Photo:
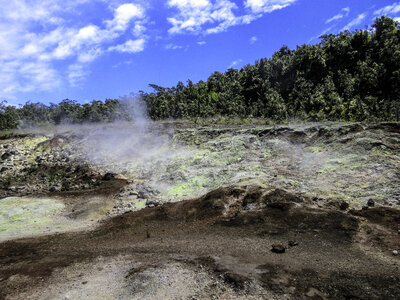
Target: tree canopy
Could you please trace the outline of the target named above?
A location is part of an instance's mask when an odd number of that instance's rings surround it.
[[[225,73],[217,72],[212,73],[207,80],[194,83],[189,79],[186,84],[178,82],[176,86],[166,88],[150,83],[153,93],[140,92],[140,98],[145,103],[149,116],[153,119],[180,118],[199,118],[220,116],[265,118],[277,122],[293,119],[317,121],[328,120],[332,121],[399,120],[400,114],[400,24],[389,17],[382,16],[376,19],[371,28],[352,32],[346,31],[336,34],[327,34],[320,37],[320,42],[313,45],[302,45],[293,50],[285,46],[268,58],[263,58],[238,70],[230,67]],[[108,99],[103,102],[94,100],[90,103],[82,105],[66,98],[58,104],[47,105],[29,102],[19,108],[7,106],[5,102],[0,102],[0,129],[14,128],[22,124],[37,125],[49,123],[58,124],[64,121],[73,123],[111,121],[118,119],[129,120],[129,115],[120,100]]]

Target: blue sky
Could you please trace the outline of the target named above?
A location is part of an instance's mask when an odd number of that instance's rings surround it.
[[[206,80],[213,71],[225,71],[228,67],[240,68],[260,58],[269,57],[284,44],[293,49],[296,45],[317,43],[320,35],[326,33],[337,33],[345,29],[351,30],[362,29],[373,23],[376,17],[384,14],[400,21],[400,1],[344,0],[168,0],[131,1],[127,0],[50,0],[46,1],[26,0],[1,0],[2,12],[0,19],[0,100],[6,100],[11,104],[22,104],[28,101],[52,102],[56,103],[66,98],[73,99],[83,103],[96,99],[117,98],[131,92],[150,91],[149,83],[170,87],[178,82]]]

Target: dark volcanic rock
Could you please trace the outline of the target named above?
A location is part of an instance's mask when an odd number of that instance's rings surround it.
[[[5,152],[7,153],[2,154],[1,159],[4,160],[8,159],[12,154],[9,152]]]
[[[115,177],[117,174],[109,172],[110,173],[106,173],[102,178],[102,180],[108,181],[114,178],[115,178]]]
[[[272,252],[282,254],[280,253],[284,253],[286,249],[282,244],[273,244],[271,250]]]
[[[349,204],[345,201],[342,201],[340,204],[339,208],[341,209],[339,210],[345,210],[349,208]]]

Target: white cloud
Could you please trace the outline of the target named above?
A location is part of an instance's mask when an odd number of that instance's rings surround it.
[[[74,87],[79,86],[83,79],[85,79],[88,74],[89,73],[85,70],[83,65],[79,64],[73,64],[68,67],[68,69],[67,74],[70,85]]]
[[[250,15],[239,16],[235,16],[232,10],[237,9],[236,4],[225,0],[220,0],[222,1],[217,1],[214,7],[214,11],[212,11],[211,16],[212,20],[220,24],[212,28],[208,28],[205,33],[209,34],[213,34],[221,32],[226,31],[229,27],[242,24],[248,24],[252,21],[258,17]]]
[[[146,11],[141,5],[132,3],[123,4],[115,7],[112,18],[97,25],[90,23],[84,24],[85,20],[70,19],[71,15],[77,15],[87,13],[81,10],[81,4],[90,3],[104,8],[105,0],[71,0],[67,1],[55,0],[40,1],[22,0],[10,0],[2,4],[2,16],[0,20],[0,98],[12,98],[17,93],[40,90],[51,90],[64,84],[64,77],[72,85],[76,86],[80,80],[84,79],[88,73],[88,64],[98,58],[110,48],[117,39],[121,44],[114,47],[116,51],[132,53],[143,51],[146,38]],[[132,35],[136,37],[136,41],[131,39]],[[62,64],[56,62],[62,60]]]
[[[343,18],[348,16],[350,12],[350,8],[349,7],[345,7],[347,8],[344,8],[336,15],[328,19],[327,19],[325,23],[327,24],[333,22],[333,21],[337,21]]]
[[[173,26],[169,29],[169,34],[180,34],[184,33],[203,34],[213,34],[225,31],[230,27],[243,24],[248,24],[261,17],[263,13],[269,13],[275,10],[281,9],[294,3],[298,0],[247,0],[242,3],[247,9],[248,13],[239,15],[234,13],[240,9],[234,1],[224,0],[169,0],[167,4],[169,8],[176,9],[178,12],[171,17],[167,18],[168,22]]]
[[[171,8],[174,7],[178,9],[179,12],[176,16],[166,19],[172,24],[172,28],[168,29],[171,34],[177,33],[181,33],[185,31],[192,32],[198,32],[201,30],[201,26],[212,21],[211,14],[213,6],[210,1],[206,0],[169,0],[167,5]]]
[[[244,5],[245,3],[245,7],[249,8],[252,12],[257,14],[260,13],[268,13],[272,12],[276,10],[282,9],[296,2],[298,0],[245,0]]]
[[[249,41],[250,43],[251,44],[255,44],[253,43],[257,42],[258,38],[256,36],[252,36],[254,37],[251,37]]]
[[[234,68],[235,67],[243,61],[242,59],[239,59],[234,61],[228,66],[228,70],[230,68]]]
[[[112,67],[115,68],[117,68],[123,65],[129,65],[133,63],[133,61],[131,60],[124,60],[126,61],[118,62],[118,63],[113,65]]]
[[[127,3],[120,6],[115,10],[114,19],[110,21],[106,21],[107,27],[114,31],[124,31],[126,30],[129,23],[134,19],[140,19],[144,17],[144,11],[142,7],[138,5],[131,3]]]
[[[356,26],[360,25],[366,17],[367,15],[367,13],[364,13],[360,14],[354,19],[342,28],[340,31],[343,31],[352,29]]]
[[[170,43],[171,44],[167,44],[165,47],[165,49],[169,50],[173,50],[182,49],[183,47],[181,46]]]
[[[111,51],[115,51],[127,53],[135,53],[140,52],[144,50],[145,39],[138,39],[136,40],[129,40],[122,44],[110,47],[109,48],[108,50]]]
[[[200,41],[196,43],[199,45],[204,45],[207,43],[204,41]]]
[[[142,36],[146,30],[146,26],[145,28],[143,21],[137,21],[134,26],[132,30],[132,34],[137,37]]]
[[[170,0],[167,5],[171,8],[175,8],[179,11],[175,16],[168,19],[172,26],[169,30],[169,33],[176,34],[188,32],[198,34],[198,33],[211,34],[221,32],[232,26],[245,23],[249,23],[253,18],[250,16],[236,16],[233,11],[238,9],[237,5],[233,2],[226,0],[217,0],[213,2],[209,0]],[[203,26],[212,26],[204,30]]]
[[[86,52],[83,52],[79,53],[77,60],[81,63],[88,63],[93,61],[103,54],[104,51],[102,49],[98,48],[92,48],[94,49],[90,49]]]
[[[382,8],[375,11],[374,10],[374,15],[378,16],[383,15],[391,15],[396,14],[400,12],[400,2],[397,2]]]
[[[309,43],[326,34],[329,32],[331,32],[335,26],[336,25],[331,25],[333,26],[330,26],[322,31],[318,36],[314,36],[309,39],[308,42]]]

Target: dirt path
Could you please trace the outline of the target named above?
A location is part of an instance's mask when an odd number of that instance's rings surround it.
[[[397,231],[400,223],[399,210],[388,208],[372,208],[360,211],[345,212],[315,206],[312,200],[280,190],[251,187],[218,188],[198,199],[166,204],[162,206],[129,213],[109,219],[93,231],[58,234],[5,242],[0,244],[0,298],[11,299],[162,299],[198,299],[202,298],[239,299],[283,299],[324,298],[347,299],[353,298],[372,299],[396,299],[400,293],[399,276],[400,259],[392,255],[392,249],[400,249],[400,238]],[[286,248],[285,253],[278,254],[271,251],[271,245],[279,243]]]

